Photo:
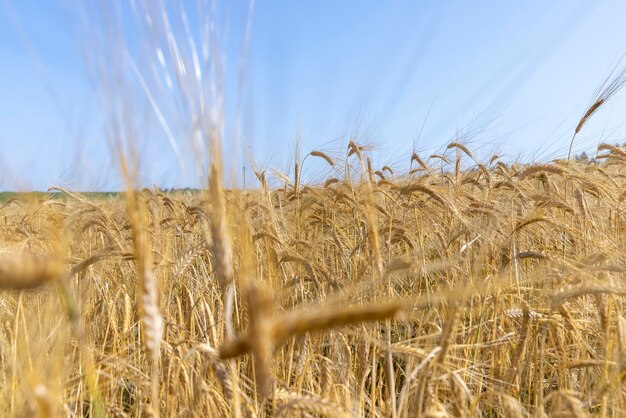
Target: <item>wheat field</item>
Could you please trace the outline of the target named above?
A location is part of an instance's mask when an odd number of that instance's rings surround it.
[[[55,186],[44,193],[0,194],[0,416],[21,417],[510,417],[626,417],[626,258],[626,148],[601,142],[593,158],[572,156],[574,142],[587,123],[626,83],[626,70],[617,65],[598,88],[575,127],[566,158],[522,164],[497,155],[476,156],[467,141],[455,140],[434,155],[412,152],[392,164],[383,165],[357,133],[346,137],[341,149],[296,151],[289,173],[255,168],[256,184],[250,188],[230,187],[223,175],[239,168],[235,152],[221,151],[225,142],[246,132],[241,103],[232,103],[225,87],[240,82],[239,100],[243,103],[246,62],[226,67],[227,38],[220,26],[228,26],[207,2],[198,2],[198,22],[190,26],[183,2],[128,2],[129,16],[105,2],[84,10],[85,57],[93,74],[102,132],[115,167],[106,179],[118,176],[126,187],[119,193],[85,193]],[[160,164],[139,152],[152,137],[166,141],[177,158],[196,155],[201,189],[160,190],[140,187],[141,168]],[[302,179],[313,164],[330,174],[314,183]],[[251,0],[240,55],[245,56],[251,39]]]
[[[626,218],[624,211],[626,150],[602,143],[595,159],[558,160],[541,164],[508,164],[495,157],[480,163],[464,145],[452,142],[442,155],[407,157],[404,175],[386,167],[373,167],[365,148],[352,141],[347,150],[330,155],[316,150],[308,155],[328,165],[336,175],[320,185],[302,185],[299,180],[301,160],[280,187],[269,187],[265,172],[256,172],[261,186],[256,190],[223,190],[218,166],[213,168],[208,190],[171,192],[147,189],[112,195],[89,195],[58,189],[45,194],[22,194],[3,201],[0,207],[0,401],[5,416],[230,416],[234,417],[347,416],[381,417],[544,416],[621,416],[625,413],[626,321],[623,316],[626,272],[624,257]]]

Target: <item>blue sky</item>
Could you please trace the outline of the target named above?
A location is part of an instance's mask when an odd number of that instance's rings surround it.
[[[243,90],[238,85],[248,2],[231,2],[224,6],[220,23],[228,22],[223,52],[227,63],[225,97],[227,111],[225,144],[226,160],[235,174],[252,154],[260,166],[286,169],[298,137],[303,154],[314,149],[342,151],[358,125],[361,141],[372,145],[375,162],[405,169],[413,147],[427,156],[459,137],[484,156],[495,150],[515,160],[563,158],[576,123],[596,88],[626,50],[626,3],[619,1],[442,2],[438,1],[255,1],[251,42],[245,68]],[[4,190],[45,189],[56,183],[78,189],[118,189],[120,176],[111,159],[103,131],[102,82],[89,71],[86,56],[97,56],[100,50],[92,43],[92,29],[104,26],[98,13],[89,13],[89,22],[80,16],[78,2],[66,1],[4,0],[0,4],[0,188]],[[192,162],[181,166],[161,128],[147,106],[137,111],[137,120],[141,120],[142,183],[168,187],[196,186],[202,182]],[[626,120],[626,90],[599,112],[577,139],[575,150],[592,150],[600,141],[625,142],[623,124]],[[234,111],[241,102],[241,140],[234,146]],[[187,143],[174,128],[175,137],[183,151],[183,160],[194,159]],[[197,37],[196,1],[184,2]],[[323,174],[323,168],[310,165],[304,177],[313,181]],[[182,110],[162,101],[166,119]],[[147,71],[151,62],[136,58],[140,70]],[[141,88],[127,92],[141,96]],[[170,96],[162,94],[158,100],[167,101]]]

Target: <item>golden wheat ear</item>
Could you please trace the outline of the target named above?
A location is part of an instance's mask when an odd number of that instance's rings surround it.
[[[313,151],[309,153],[311,156],[318,157],[323,159],[332,167],[336,166],[335,165],[335,163],[333,159],[327,154],[321,151]]]
[[[575,129],[574,134],[571,140],[569,148],[567,161],[569,162],[571,158],[571,153],[574,141],[575,138],[592,116],[607,102],[623,88],[626,83],[626,66],[618,71],[620,63],[619,61],[617,64],[596,90],[593,95],[591,103],[588,107],[579,121]]]
[[[48,283],[56,282],[64,275],[63,264],[58,256],[50,255],[43,255],[29,253],[16,256],[4,256],[0,257],[0,289],[7,290],[24,290],[35,289]]]

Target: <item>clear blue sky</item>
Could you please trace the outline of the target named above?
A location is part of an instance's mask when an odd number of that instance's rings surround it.
[[[303,154],[314,149],[343,150],[357,123],[363,133],[361,140],[373,145],[376,162],[405,169],[413,147],[427,155],[443,148],[459,133],[468,134],[462,140],[486,155],[494,149],[512,159],[554,158],[566,155],[569,138],[596,87],[626,51],[625,1],[527,1],[523,2],[401,1],[255,1],[252,35],[242,97],[241,151],[235,153],[227,146],[227,161],[238,171],[242,164],[242,155],[253,154],[260,165],[285,169],[298,135]],[[89,42],[89,29],[79,24],[74,1],[2,0],[0,8],[0,190],[45,189],[55,183],[79,189],[113,189],[119,187],[118,176],[103,135],[102,109],[98,107],[97,82],[86,68],[84,51],[98,55]],[[142,133],[143,183],[164,186],[197,186],[199,181],[192,162],[182,169],[158,124]],[[626,90],[597,114],[578,139],[575,150],[592,150],[600,141],[625,142]],[[229,41],[224,49],[227,62],[239,63],[248,2],[232,2],[228,22]],[[240,96],[236,88],[225,88],[227,107],[232,109]],[[229,66],[227,86],[236,85],[239,64]],[[315,179],[320,170],[311,166],[306,178]],[[190,0],[187,9],[194,21],[195,0]],[[90,14],[94,28],[102,25],[95,13]],[[224,140],[233,141],[231,129]]]

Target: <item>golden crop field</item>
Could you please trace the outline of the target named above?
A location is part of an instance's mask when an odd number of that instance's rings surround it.
[[[334,156],[314,151],[308,156],[333,167],[337,176],[317,186],[300,184],[301,159],[281,187],[269,187],[263,172],[257,173],[261,186],[258,190],[223,190],[218,161],[213,164],[208,190],[166,193],[149,189],[108,196],[86,195],[63,190],[37,195],[16,195],[0,205],[0,403],[6,416],[227,416],[231,417],[352,416],[380,417],[543,416],[623,416],[626,410],[623,381],[626,374],[625,264],[626,216],[624,211],[626,150],[602,143],[597,158],[524,165],[503,163],[497,156],[481,163],[463,144],[451,143],[443,155],[407,156],[405,175],[386,167],[372,167],[365,148],[352,141],[347,150]]]
[[[624,126],[611,125],[585,136],[589,121],[626,86],[626,65],[618,58],[585,106],[573,92],[579,92],[624,32],[617,3],[605,6],[554,4],[507,7],[433,4],[422,9],[409,2],[392,7],[382,2],[326,2],[247,2],[130,0],[49,4],[4,1],[0,15],[0,60],[9,69],[0,75],[0,186],[25,192],[0,192],[0,417],[231,417],[235,418],[340,417],[395,418],[428,417],[625,417],[626,405],[626,143],[613,145]],[[543,138],[522,134],[507,143],[509,131],[540,117],[562,119],[563,127]],[[284,171],[272,170],[272,158],[286,160],[285,137],[296,124],[295,153]],[[478,137],[518,99],[514,122],[506,121],[488,138]],[[477,118],[429,151],[460,114]],[[416,147],[434,104],[438,99],[454,102],[435,111],[434,127]],[[351,132],[328,139],[343,118],[357,119]],[[409,152],[404,138],[424,112],[426,116]],[[253,8],[259,7],[259,38],[253,38]],[[505,156],[516,151],[538,155],[524,161]],[[246,188],[246,169],[251,167],[257,180]],[[503,156],[485,150],[502,140]],[[1,30],[11,21],[16,30],[10,38]],[[65,29],[60,22],[65,13],[74,16]],[[583,108],[575,122],[565,113]],[[43,83],[33,83],[29,73],[38,73]],[[533,112],[517,114],[529,102]]]

